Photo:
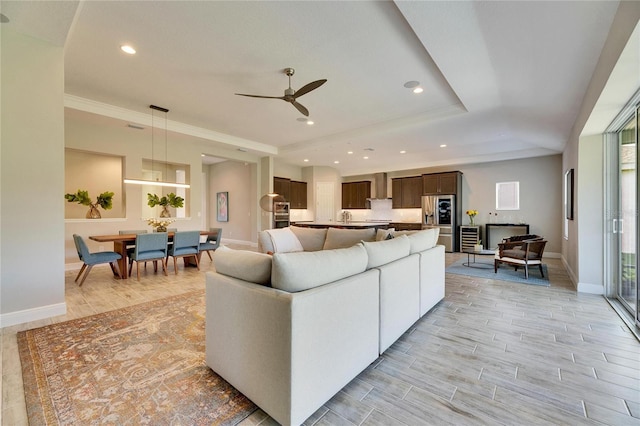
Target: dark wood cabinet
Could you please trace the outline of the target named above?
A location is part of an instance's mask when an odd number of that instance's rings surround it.
[[[290,202],[290,209],[307,209],[307,183],[305,182],[293,181],[287,178],[274,177],[274,192],[284,197],[285,201]]]
[[[291,181],[291,191],[290,207],[293,209],[307,209],[307,182]]]
[[[388,228],[393,228],[397,231],[406,231],[421,230],[422,228],[422,224],[420,223],[414,223],[392,222],[394,223],[389,223]]]
[[[342,209],[367,209],[367,199],[371,197],[371,181],[361,181],[359,182],[348,182],[342,183]]]
[[[446,173],[439,173],[422,175],[422,191],[423,195],[453,194],[455,195],[458,193],[460,176],[460,172],[450,172]]]
[[[392,179],[392,208],[421,208],[421,198],[423,190],[423,181],[421,176],[414,177],[396,178]]]
[[[286,201],[289,201],[291,197],[291,180],[287,178],[274,177],[274,192],[284,197]]]

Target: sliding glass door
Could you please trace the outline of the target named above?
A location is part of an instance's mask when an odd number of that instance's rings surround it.
[[[619,181],[618,202],[618,218],[614,220],[613,231],[616,237],[616,244],[618,252],[618,280],[616,292],[616,296],[624,306],[638,320],[638,288],[636,276],[637,272],[637,234],[636,230],[637,206],[637,172],[636,168],[637,160],[637,118],[633,117],[618,134],[618,177]]]

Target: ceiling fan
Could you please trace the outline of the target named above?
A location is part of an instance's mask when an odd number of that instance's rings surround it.
[[[258,98],[276,99],[280,99],[290,103],[300,112],[305,116],[309,116],[309,111],[295,99],[316,89],[326,82],[328,80],[324,79],[318,80],[307,84],[296,91],[291,88],[291,77],[296,71],[292,68],[285,68],[284,72],[289,78],[289,87],[284,92],[284,96],[276,97],[278,96],[269,96],[255,95],[236,93],[236,95]]]

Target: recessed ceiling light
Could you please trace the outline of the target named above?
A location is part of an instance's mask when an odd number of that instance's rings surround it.
[[[423,88],[419,87],[417,87],[413,89],[413,93],[418,94],[423,92]]]
[[[128,45],[124,45],[120,46],[120,48],[122,51],[128,54],[132,55],[136,53],[136,51],[132,46]]]
[[[334,160],[334,164],[339,164],[340,163],[337,159],[335,162]]]
[[[364,157],[362,158],[366,160],[370,158],[368,156],[364,156]]]
[[[306,162],[309,162],[309,159],[305,159],[302,161]]]
[[[201,154],[201,157],[205,157],[205,154]]]
[[[308,125],[313,125],[314,123],[315,122],[311,120],[307,120],[306,123]]]
[[[445,144],[441,144],[440,147],[443,148],[448,146]]]
[[[407,151],[404,150],[400,151],[400,154],[405,154],[406,152]]]
[[[417,81],[407,81],[404,85],[405,88],[409,88],[411,89],[416,87],[419,86],[420,83]]]
[[[353,151],[348,151],[347,154],[353,154]]]

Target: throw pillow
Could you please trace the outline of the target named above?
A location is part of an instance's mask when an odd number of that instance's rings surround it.
[[[357,229],[328,228],[327,235],[323,248],[324,250],[346,248],[350,247],[362,241],[375,241],[376,232],[375,228]]]
[[[390,240],[386,240],[373,242],[364,242],[362,243],[366,250],[368,257],[367,269],[374,268],[394,261],[407,256],[410,254],[410,243],[408,238],[405,234]]]
[[[291,226],[290,229],[297,237],[305,251],[317,251],[322,250],[325,242],[327,232],[327,228],[323,228],[319,229],[295,226]]]
[[[395,236],[395,228],[389,228],[387,229],[377,229],[376,234],[375,241],[381,241],[387,239],[389,235]]]
[[[333,282],[365,271],[367,264],[367,254],[362,245],[358,244],[349,248],[308,252],[286,253],[274,253],[271,283],[274,288],[289,292],[299,292]]]
[[[255,252],[240,250],[234,250],[225,246],[221,246],[216,250],[213,261],[216,271],[221,274],[246,281],[268,286],[270,285],[272,268],[272,257],[266,254]]]
[[[274,253],[279,252],[283,253],[303,251],[304,250],[300,242],[296,236],[288,226],[287,228],[273,229],[265,231],[271,238]]]

